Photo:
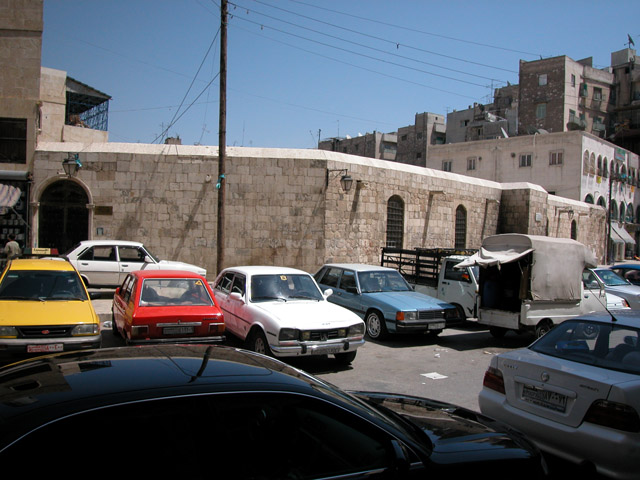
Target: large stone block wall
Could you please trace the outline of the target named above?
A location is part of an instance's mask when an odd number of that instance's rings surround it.
[[[404,202],[404,247],[454,247],[456,210],[462,208],[466,215],[466,248],[477,248],[485,236],[509,231],[570,237],[570,224],[561,215],[554,225],[547,220],[549,209],[571,209],[580,220],[578,233],[585,243],[597,245],[599,223],[588,205],[549,195],[539,187],[527,184],[512,186],[424,168],[318,150],[287,150],[229,147],[227,153],[225,182],[226,198],[224,213],[224,265],[217,265],[218,179],[218,147],[170,145],[41,143],[37,152],[32,193],[34,239],[38,239],[37,202],[48,185],[66,179],[60,165],[69,152],[79,152],[83,167],[72,181],[81,185],[88,194],[89,239],[121,239],[143,241],[158,257],[206,266],[211,280],[221,267],[242,264],[285,265],[313,272],[325,262],[357,262],[379,264],[381,248],[386,244],[387,204],[391,196],[398,195]],[[347,172],[355,182],[349,192],[342,191],[339,178]],[[595,216],[600,219],[602,209],[596,208]],[[534,221],[540,211],[543,222]]]

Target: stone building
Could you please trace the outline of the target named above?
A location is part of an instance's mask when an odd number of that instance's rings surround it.
[[[431,113],[425,112],[420,114],[415,114],[415,124],[399,128],[397,132],[397,154],[395,160],[397,162],[413,165],[424,166],[431,145],[445,144],[446,126],[444,116]]]
[[[224,264],[217,259],[218,195],[218,147],[210,146],[128,144],[108,142],[107,126],[109,96],[59,71],[40,67],[42,0],[14,0],[11,11],[0,11],[0,60],[5,62],[0,72],[0,187],[20,188],[18,201],[0,205],[0,236],[18,231],[23,247],[55,247],[62,251],[81,239],[122,239],[143,241],[157,256],[204,265],[212,276],[223,267],[235,264],[270,264],[291,266],[313,271],[326,261],[379,262],[380,248],[387,245],[403,247],[478,247],[485,236],[499,232],[517,232],[576,238],[590,247],[599,258],[603,259],[606,218],[603,207],[553,195],[533,183],[490,180],[333,151],[228,147],[225,175]],[[386,134],[375,135],[374,145],[382,145]],[[339,180],[347,175],[353,182],[350,188]],[[447,146],[430,145],[429,158],[433,149]]]
[[[344,153],[371,158],[395,161],[397,153],[397,132],[383,133],[375,131],[372,133],[368,133],[354,137],[349,136],[343,137],[334,137],[323,140],[318,143],[318,149]]]

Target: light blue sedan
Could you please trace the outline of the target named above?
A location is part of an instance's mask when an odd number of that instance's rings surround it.
[[[315,279],[322,289],[330,289],[334,292],[328,297],[329,301],[351,310],[365,320],[367,334],[372,339],[382,339],[390,333],[427,333],[436,336],[446,327],[460,321],[456,309],[453,305],[414,291],[398,271],[391,268],[360,264],[325,264],[315,275]]]

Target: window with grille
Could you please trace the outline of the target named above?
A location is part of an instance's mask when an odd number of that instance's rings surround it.
[[[459,205],[456,210],[455,225],[455,248],[466,248],[466,235],[467,213],[465,207],[461,205]]]
[[[388,200],[387,211],[387,221],[386,244],[387,247],[398,248],[402,248],[403,244],[404,216],[404,202],[399,196],[395,195]]]
[[[469,157],[467,160],[467,170],[475,170],[476,168],[476,157]]]
[[[521,154],[520,157],[519,166],[522,167],[531,167],[532,163],[532,154]]]
[[[562,165],[563,163],[563,152],[561,151],[556,151],[554,152],[550,152],[549,160],[549,164],[552,165]]]

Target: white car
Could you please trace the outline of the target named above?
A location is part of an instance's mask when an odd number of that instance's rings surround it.
[[[183,270],[196,273],[206,278],[206,269],[198,266],[176,261],[160,260],[154,256],[139,242],[116,240],[89,240],[81,242],[63,255],[79,272],[87,286],[96,287],[115,287],[121,285],[129,272],[145,269],[162,270]]]
[[[326,298],[333,292],[329,289],[323,293],[311,275],[303,271],[289,268],[266,266],[244,266],[224,269],[214,282],[215,297],[224,314],[226,331],[245,341],[248,349],[261,353],[278,357],[286,357],[333,354],[340,363],[349,364],[354,360],[357,348],[364,344],[365,323],[355,314],[344,308],[328,302]]]
[[[528,347],[501,354],[491,359],[479,397],[479,404],[481,412],[520,430],[542,450],[575,463],[594,467],[599,474],[622,479],[638,478],[640,470],[640,313],[631,309],[591,314],[563,322]]]

